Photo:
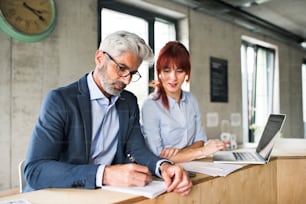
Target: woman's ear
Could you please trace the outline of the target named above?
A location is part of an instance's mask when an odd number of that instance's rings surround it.
[[[186,75],[185,80],[187,82],[191,81],[190,80],[190,76],[188,75]]]

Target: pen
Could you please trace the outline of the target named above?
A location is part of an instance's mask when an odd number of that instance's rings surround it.
[[[137,163],[134,157],[129,153],[128,155],[127,153],[127,156],[130,162],[133,163],[137,164]]]

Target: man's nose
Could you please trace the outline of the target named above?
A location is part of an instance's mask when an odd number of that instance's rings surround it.
[[[131,82],[131,79],[132,77],[130,73],[128,76],[121,76],[120,79],[123,83],[127,85]]]

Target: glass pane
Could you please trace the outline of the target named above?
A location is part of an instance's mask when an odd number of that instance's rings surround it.
[[[148,43],[148,23],[144,19],[111,10],[103,8],[101,14],[101,37],[102,41],[108,34],[120,30],[124,30],[138,34],[141,37]],[[142,77],[136,82],[132,82],[128,85],[126,89],[132,91],[137,97],[140,106],[148,95],[148,65],[147,63],[143,63],[138,70]]]
[[[267,60],[266,62],[267,57],[267,53],[266,51],[262,49],[258,49],[257,52],[257,60],[256,65],[257,63],[256,69],[257,67],[256,74],[256,81],[255,100],[255,109],[256,107],[255,116],[255,124],[260,127],[263,127],[265,122],[264,118],[266,118],[268,111],[268,105],[269,107],[268,100],[268,86],[267,65]]]
[[[256,58],[255,51],[254,47],[250,46],[247,46],[246,53],[246,63],[245,63],[247,67],[247,92],[248,114],[248,127],[249,131],[248,132],[248,136],[249,142],[254,142],[255,140],[255,121],[256,103],[256,99],[255,94],[256,86],[255,82],[256,74],[256,65],[255,60]]]
[[[259,141],[264,127],[269,114],[272,113],[273,99],[274,64],[274,53],[267,49],[262,48],[258,48],[256,54],[257,58],[256,65],[256,85],[255,118],[255,124],[257,129],[255,135],[255,142]]]
[[[154,34],[155,48],[154,53],[156,53],[155,58],[157,58],[157,56],[160,50],[168,41],[177,39],[176,38],[175,35],[175,27],[173,23],[168,22],[160,20],[157,19],[154,24],[154,29],[155,33]]]

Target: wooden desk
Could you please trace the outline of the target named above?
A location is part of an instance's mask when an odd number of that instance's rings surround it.
[[[294,148],[291,143],[292,152],[288,156],[275,154],[269,163],[265,165],[246,165],[241,169],[225,177],[213,177],[202,174],[198,174],[193,180],[194,187],[188,196],[182,197],[175,193],[166,193],[154,199],[148,199],[144,197],[98,189],[94,190],[66,189],[48,189],[22,194],[0,197],[0,201],[18,199],[22,198],[27,200],[34,204],[49,204],[84,203],[88,204],[97,203],[113,203],[162,204],[175,204],[202,203],[215,204],[213,203],[236,204],[244,203],[253,204],[282,204],[295,203],[293,204],[305,203],[306,197],[306,140],[301,141],[297,140],[293,142],[304,148]],[[281,150],[280,146],[275,149]],[[299,151],[294,154],[295,149]]]

